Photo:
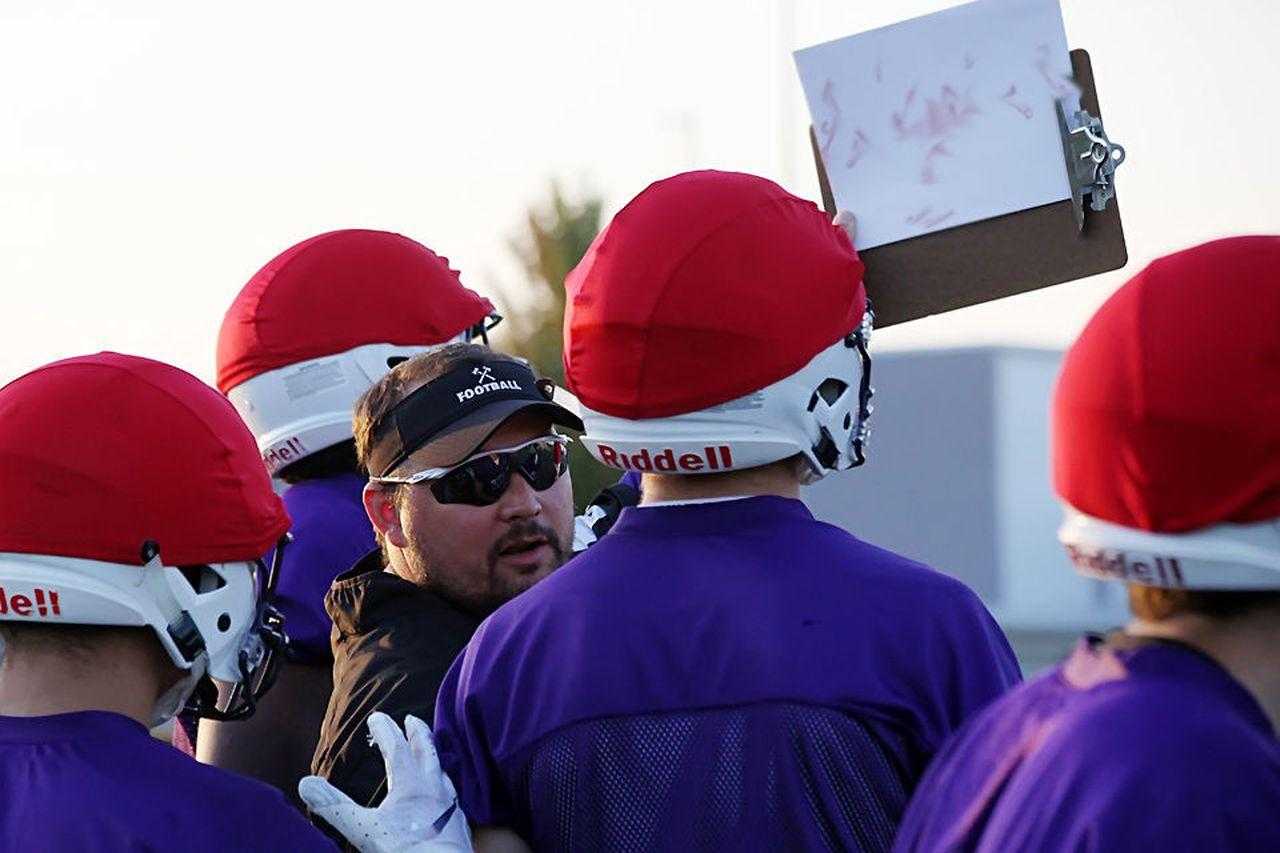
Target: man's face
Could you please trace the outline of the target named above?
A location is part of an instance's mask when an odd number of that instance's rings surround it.
[[[573,503],[571,480],[567,471],[549,488],[538,493],[520,474],[513,472],[507,489],[498,501],[486,507],[438,503],[428,483],[400,487],[399,520],[406,541],[401,550],[407,579],[433,591],[471,612],[486,614],[546,577],[572,555]],[[547,416],[516,413],[480,449],[502,450],[551,433]]]

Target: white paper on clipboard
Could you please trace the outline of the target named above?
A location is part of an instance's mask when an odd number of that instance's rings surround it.
[[[868,248],[1071,198],[1055,110],[1056,98],[1078,102],[1058,0],[980,0],[955,8],[797,51],[795,57],[821,154],[838,208],[853,211],[858,217],[857,249]]]

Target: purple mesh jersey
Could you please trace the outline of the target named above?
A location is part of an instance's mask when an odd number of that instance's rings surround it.
[[[199,763],[152,737],[140,723],[116,713],[92,711],[40,717],[0,717],[0,850],[81,853],[182,850],[186,853],[237,851],[331,851],[336,848],[273,788],[267,785]]]
[[[473,822],[514,828],[540,850],[886,850],[911,788],[934,751],[961,722],[1019,680],[1017,666],[1005,638],[973,593],[956,581],[815,520],[801,502],[775,496],[719,502],[626,509],[610,534],[484,622],[441,686],[435,720],[440,755]]]
[[[294,659],[315,663],[332,660],[329,643],[332,624],[323,604],[324,597],[335,577],[348,569],[376,545],[373,530],[364,509],[361,496],[367,478],[354,474],[344,474],[333,477],[303,482],[292,486],[284,493],[283,500],[292,520],[291,533],[293,540],[286,549],[275,597],[276,604],[285,617],[285,629],[290,639],[290,652]]]
[[[1164,642],[1114,649],[1096,641],[1083,641],[1062,665],[1004,697],[966,726],[930,767],[908,809],[895,849],[901,851],[1174,851],[1280,851],[1280,748],[1270,723],[1255,700],[1215,662],[1188,647]]]

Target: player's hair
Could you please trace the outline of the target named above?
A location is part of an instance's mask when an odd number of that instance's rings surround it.
[[[0,638],[5,646],[0,656],[7,657],[12,654],[21,654],[27,650],[49,651],[66,658],[85,660],[113,640],[126,637],[143,638],[156,646],[158,652],[164,653],[151,627],[142,626],[87,625],[83,624],[54,624],[6,620],[0,622]]]
[[[787,467],[796,479],[802,481],[809,473],[810,468],[809,463],[803,453],[799,453],[779,461]]]
[[[1242,616],[1263,607],[1280,607],[1280,590],[1236,590],[1228,591],[1172,589],[1129,584],[1128,591],[1130,610],[1134,616],[1149,621],[1159,621],[1185,614],[1195,614],[1217,619],[1229,619]]]

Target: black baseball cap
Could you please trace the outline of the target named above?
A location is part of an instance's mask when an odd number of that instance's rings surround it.
[[[406,396],[374,425],[375,447],[367,463],[371,476],[385,477],[412,455],[425,448],[418,461],[425,468],[454,466],[476,452],[510,417],[526,410],[547,415],[553,424],[581,432],[584,428],[580,417],[553,400],[554,382],[538,378],[526,363],[503,357],[478,355],[461,360],[444,373]]]

